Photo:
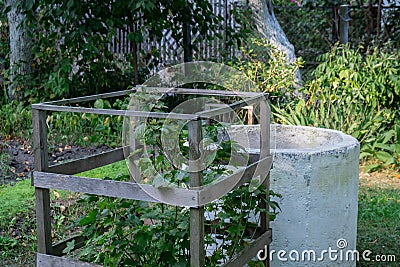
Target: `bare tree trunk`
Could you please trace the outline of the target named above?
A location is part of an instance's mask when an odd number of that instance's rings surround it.
[[[273,10],[273,6],[270,0],[248,0],[249,5],[252,11],[254,20],[258,31],[261,37],[266,39],[274,46],[286,55],[288,63],[295,62],[296,58],[294,47],[289,41],[286,36],[275,16]],[[301,83],[301,78],[299,70],[297,76],[297,83]]]
[[[32,43],[28,27],[25,21],[26,16],[23,12],[21,6],[23,5],[23,1],[13,0],[8,0],[7,5],[11,8],[7,15],[8,15],[10,42],[10,85],[8,88],[7,92],[10,99],[18,99],[21,89],[27,90],[26,86],[32,71],[31,65],[32,61],[32,52],[31,54]],[[21,80],[22,84],[18,84],[17,78],[18,76],[22,78]]]

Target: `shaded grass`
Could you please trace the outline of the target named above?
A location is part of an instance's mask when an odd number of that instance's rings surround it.
[[[5,186],[0,187],[0,201],[1,205],[0,214],[0,229],[6,225],[10,222],[10,215],[14,215],[28,212],[33,209],[34,203],[34,191],[30,180],[22,180],[22,181],[12,184]]]
[[[36,241],[34,215],[34,190],[31,184],[30,180],[24,180],[19,182],[0,187],[0,201],[1,205],[0,214],[0,266],[32,266],[32,258],[36,249]]]
[[[5,185],[0,187],[0,201],[1,205],[0,212],[0,266],[35,266],[36,237],[35,200],[34,191],[29,178],[18,182]],[[66,191],[56,190],[50,190],[52,214],[53,240],[59,241],[71,235],[72,230],[69,226],[77,219],[84,214],[88,208],[80,203],[76,203],[80,198],[80,194]],[[82,173],[77,175],[94,178],[102,178],[106,175],[112,177],[129,173],[124,160],[116,163]]]

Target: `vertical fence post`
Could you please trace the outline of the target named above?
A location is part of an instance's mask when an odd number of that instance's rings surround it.
[[[270,108],[267,99],[263,99],[260,103],[260,160],[267,156],[270,156]],[[262,201],[259,205],[261,209],[263,209],[267,212],[262,212],[260,215],[261,228],[261,232],[264,233],[269,230],[270,225],[269,220],[269,207],[267,202]],[[269,198],[270,178],[270,173],[268,172],[267,176],[262,184],[267,192],[264,197],[268,202]],[[264,263],[265,266],[268,267],[270,266],[270,261],[269,257],[270,251],[268,245],[265,253],[267,253],[265,262]]]
[[[349,23],[350,19],[349,14],[349,5],[341,5],[339,9],[339,40],[341,44],[345,44],[348,43],[349,39]]]
[[[204,266],[205,262],[204,230],[204,207],[197,207],[195,208],[190,208],[190,265],[195,267],[199,267]],[[202,180],[203,180],[200,162],[201,153],[200,148],[200,144],[202,137],[201,119],[190,121],[188,125],[189,149],[189,155],[190,187],[197,187],[202,186]]]
[[[49,189],[39,188],[35,187],[36,210],[37,228],[37,252],[44,254],[52,254],[51,220],[50,209],[50,198]],[[32,107],[33,138],[34,146],[34,163],[35,171],[48,171],[48,155],[47,136],[46,115],[46,111],[36,109]]]

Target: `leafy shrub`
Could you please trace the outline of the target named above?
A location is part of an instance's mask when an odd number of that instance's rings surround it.
[[[16,101],[14,101],[9,103],[2,105],[0,109],[0,120],[2,123],[0,130],[0,135],[7,137],[14,137],[16,136],[26,138],[31,134],[32,130],[31,108],[23,105],[23,103]]]
[[[287,63],[285,54],[280,51],[266,40],[262,39],[263,40],[252,38],[245,47],[242,48],[242,57],[235,60],[229,63],[230,65],[246,75],[257,87],[253,89],[257,91],[269,93],[273,98],[277,97],[282,98],[286,92],[292,91],[295,89],[297,72],[302,65],[303,61],[299,57],[295,62]]]
[[[189,217],[190,209],[162,204],[149,203],[140,201],[128,200],[94,196],[86,196],[81,200],[95,208],[76,223],[83,228],[83,233],[88,239],[84,248],[76,256],[85,261],[100,263],[107,266],[187,266],[190,261],[189,254]],[[259,188],[251,194],[248,189],[248,185],[244,185],[224,197],[218,202],[211,203],[205,207],[209,217],[206,221],[206,234],[205,238],[206,248],[210,253],[206,259],[206,266],[215,266],[223,262],[247,245],[258,223],[248,221],[248,216],[252,211],[256,214],[261,211],[257,205],[260,200],[258,196],[265,193]],[[271,206],[277,209],[275,203],[271,202]],[[130,179],[122,176],[117,179]],[[71,251],[75,244],[70,244]]]
[[[162,264],[164,266],[187,266],[190,261],[190,236],[189,225],[190,209],[157,203],[149,203],[140,201],[117,199],[107,197],[89,196],[82,201],[89,202],[95,208],[77,222],[78,226],[82,227],[83,233],[88,239],[84,248],[76,256],[87,261],[95,262],[110,266],[154,266]],[[271,210],[270,219],[274,219],[279,209],[278,204],[267,196],[280,196],[272,192],[266,192],[264,188],[258,181],[254,179],[227,194],[223,197],[205,206],[205,224],[206,233],[205,242],[208,253],[206,259],[207,266],[215,266],[225,262],[248,244],[255,234],[259,224],[259,213],[267,212],[261,203],[268,204]],[[141,171],[141,178],[144,183],[152,184],[156,187],[168,187],[177,186],[187,188],[189,184],[189,172],[185,169],[174,166],[182,166],[166,155],[165,150],[171,152],[169,145],[161,142],[161,133],[169,130],[165,126],[165,119],[152,118],[144,122],[137,122],[134,138],[144,146],[130,154],[135,155],[140,154],[140,159],[132,161]],[[223,175],[227,175],[233,173],[223,165],[231,156],[233,152],[239,152],[242,148],[233,142],[218,139],[221,128],[219,123],[211,123],[202,127],[204,139],[210,141],[204,143],[203,152],[213,144],[218,147],[213,160],[202,172],[205,184],[210,184]],[[179,132],[179,146],[184,157],[188,158],[189,149],[184,145],[188,140],[188,130],[184,126]],[[151,102],[151,94],[139,94],[133,106],[145,103]],[[153,111],[161,111],[169,108],[161,101],[155,104]],[[116,180],[129,180],[131,176],[118,176]],[[71,252],[75,244],[71,243],[65,252]]]
[[[360,141],[362,150],[361,157],[373,156],[388,165],[398,166],[398,160],[388,156],[389,151],[397,152],[398,135],[395,120],[399,115],[400,93],[400,71],[399,64],[400,52],[389,52],[374,50],[372,54],[363,56],[359,51],[350,49],[346,46],[336,45],[331,52],[320,57],[322,62],[314,71],[315,79],[309,82],[300,91],[301,96],[294,98],[291,102],[273,106],[274,114],[277,122],[299,125],[305,125],[340,130],[352,135]]]

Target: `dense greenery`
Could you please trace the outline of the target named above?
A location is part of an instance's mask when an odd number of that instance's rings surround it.
[[[278,122],[335,129],[340,130],[352,135],[361,142],[361,158],[372,156],[381,161],[384,165],[399,168],[399,132],[400,76],[400,53],[375,49],[372,54],[362,55],[359,50],[350,49],[346,46],[335,46],[331,52],[320,57],[321,63],[314,72],[315,78],[305,84],[304,88],[299,90],[300,95],[288,103],[274,106],[275,115]],[[369,167],[374,169],[382,165],[377,164]]]
[[[226,26],[226,36],[214,34],[222,27],[222,17],[213,13],[212,5],[207,0],[198,0],[195,4],[184,1],[145,0],[128,1],[124,0],[112,1],[74,1],[42,0],[16,2],[27,15],[26,23],[29,27],[33,42],[32,52],[33,54],[32,75],[19,77],[16,82],[23,85],[28,80],[28,86],[20,89],[18,96],[20,101],[31,103],[38,101],[85,95],[103,92],[121,90],[134,83],[140,83],[145,79],[148,72],[146,65],[150,61],[153,66],[157,66],[160,59],[159,49],[155,47],[140,49],[136,47],[144,40],[161,40],[166,31],[170,32],[172,37],[181,48],[190,45],[185,41],[187,30],[198,39],[225,38],[227,47],[244,37],[244,32],[237,32]],[[0,68],[3,77],[8,77],[9,69],[6,62],[9,48],[2,36],[7,36],[7,22],[5,17],[0,17],[0,27],[2,34],[1,45],[0,64],[4,64],[4,69]],[[110,48],[113,39],[117,34],[117,30],[122,30],[126,35],[131,51],[121,56],[116,55]],[[0,2],[0,8],[3,7],[2,14],[6,14],[10,7]],[[5,94],[0,94],[0,103],[6,102]],[[8,87],[8,79],[4,79],[4,87]],[[141,52],[141,61],[137,58]]]
[[[299,6],[295,3],[290,3],[286,0],[276,0],[272,2],[277,6],[274,10],[276,16],[282,28],[295,48],[296,55],[303,58],[306,64],[306,68],[302,70],[302,76],[308,78],[309,71],[314,69],[318,62],[317,56],[329,51],[332,45],[339,40],[339,19],[338,10],[340,5],[350,5],[349,41],[352,48],[356,49],[362,46],[362,51],[368,53],[371,47],[384,47],[389,44],[395,47],[399,47],[400,41],[400,8],[383,8],[379,6],[383,2],[376,0],[355,0],[351,1],[341,0],[319,0],[315,1],[303,0],[290,2],[300,2]],[[396,6],[396,0],[387,0],[388,6]]]

